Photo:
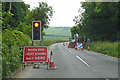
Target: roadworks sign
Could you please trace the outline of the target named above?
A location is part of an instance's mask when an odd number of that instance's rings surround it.
[[[26,46],[28,47],[24,47],[23,58],[23,62],[47,62],[48,58],[48,47],[46,46]]]
[[[83,44],[81,43],[77,43],[77,48],[83,48]]]

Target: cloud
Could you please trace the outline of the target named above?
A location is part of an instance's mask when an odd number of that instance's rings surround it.
[[[23,0],[26,2],[24,3],[30,4],[31,8],[35,8],[33,7],[38,6],[38,2],[46,2],[48,5],[53,7],[53,9],[55,12],[53,15],[53,17],[50,22],[50,26],[70,26],[70,27],[74,26],[74,21],[73,23],[74,16],[77,16],[78,15],[78,11],[81,5],[80,2],[84,0],[35,0],[34,1],[32,0],[27,1],[29,0]]]

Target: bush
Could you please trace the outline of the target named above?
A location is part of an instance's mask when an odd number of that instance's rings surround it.
[[[10,73],[15,71],[15,70],[19,68],[22,61],[22,58],[23,50],[22,50],[24,46],[28,46],[31,45],[31,40],[28,35],[25,35],[21,32],[16,30],[12,30],[12,31],[6,29],[5,32],[2,33],[2,67],[3,67],[2,71],[3,75],[2,73],[3,78],[4,78],[9,75],[10,75]]]

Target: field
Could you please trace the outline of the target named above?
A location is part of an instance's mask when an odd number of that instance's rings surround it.
[[[70,37],[70,28],[72,27],[49,27],[49,28],[44,30],[47,37],[48,36],[52,36],[65,37]]]
[[[69,41],[70,33],[70,27],[49,27],[49,28],[44,30],[46,35],[44,37],[43,35],[43,40],[41,44],[43,46],[48,46],[52,44],[60,42],[64,42]],[[37,43],[36,44],[37,46]]]
[[[47,36],[44,36],[43,39],[46,40],[69,40],[69,37],[59,37],[49,36],[51,37]]]
[[[45,30],[46,34],[47,35],[43,37],[44,41],[43,40],[42,45],[46,46],[54,43],[61,42],[69,41],[70,31],[70,27],[51,27]],[[119,57],[118,52],[118,42],[111,42],[105,41],[107,42],[98,41],[96,42],[92,42],[89,44],[90,50],[93,51],[108,55],[115,57],[119,58],[117,57]],[[86,45],[86,50],[88,46],[88,45]]]
[[[70,39],[67,37],[44,37],[44,39],[40,42],[42,43],[38,42],[34,42],[34,46],[40,46],[38,45],[45,46],[51,46],[49,45],[61,42],[66,42]]]

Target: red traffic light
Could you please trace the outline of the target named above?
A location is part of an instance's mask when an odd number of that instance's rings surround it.
[[[35,24],[34,22],[34,26],[37,28],[39,25],[40,24],[36,22]]]
[[[41,41],[41,21],[32,21],[32,41]]]

